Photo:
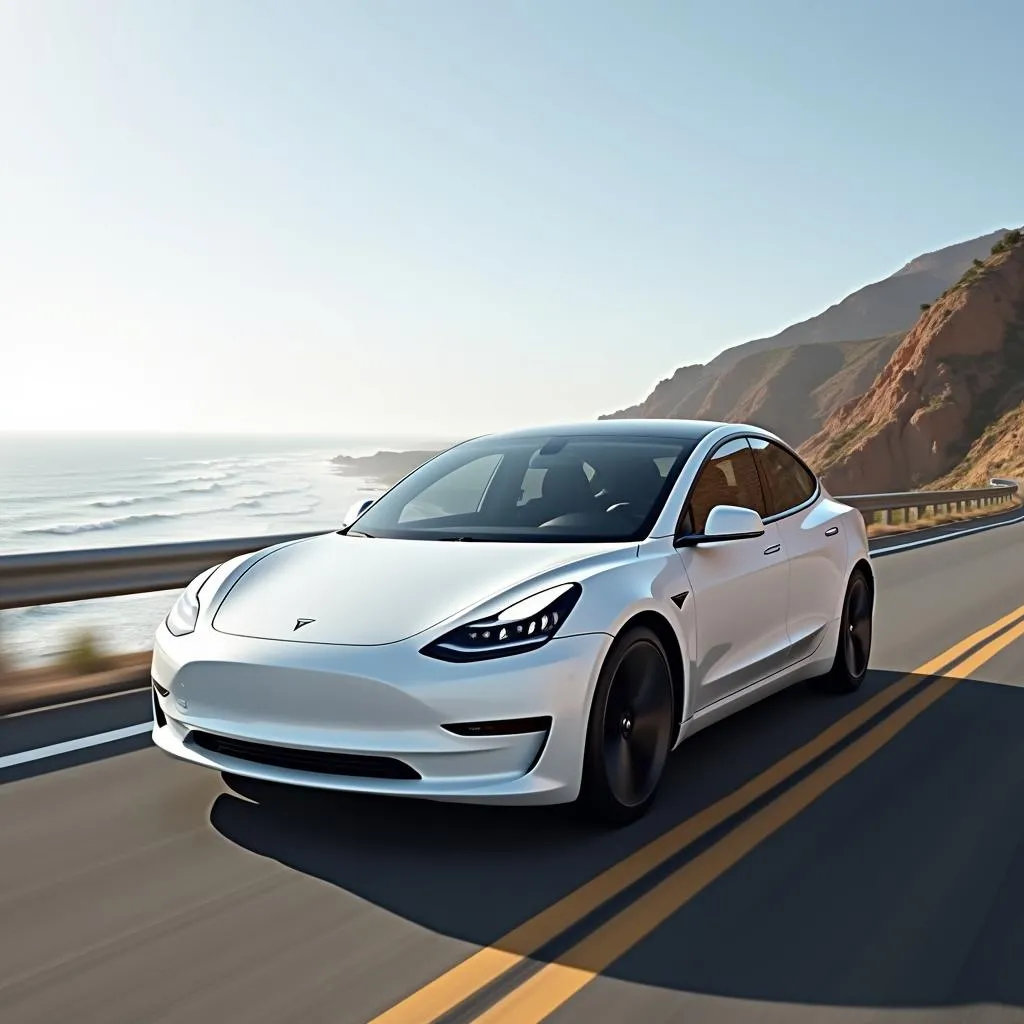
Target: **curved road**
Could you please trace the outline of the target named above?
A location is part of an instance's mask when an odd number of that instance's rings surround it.
[[[1024,524],[876,556],[880,593],[872,676],[859,695],[827,699],[799,686],[693,738],[674,755],[661,798],[649,818],[622,832],[589,830],[559,809],[505,811],[294,792],[219,776],[168,760],[143,736],[0,770],[0,1020],[6,1024],[192,1022],[387,1022],[468,1021],[645,1022],[1024,1021],[1024,623]],[[0,762],[10,753],[140,722],[149,710],[144,692],[0,720]],[[574,893],[538,922],[534,916]]]

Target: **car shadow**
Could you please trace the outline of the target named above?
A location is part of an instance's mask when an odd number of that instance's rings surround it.
[[[752,1000],[847,1006],[941,1006],[995,1002],[1024,1007],[1024,814],[1024,765],[1019,738],[1024,721],[1024,689],[964,681],[801,813],[714,881],[603,973],[649,986]],[[588,825],[564,808],[490,808],[323,793],[231,777],[211,808],[211,824],[222,836],[246,850],[330,883],[435,932],[483,945],[496,944],[512,928],[696,812],[728,794],[904,675],[873,671],[858,694],[823,697],[807,686],[796,686],[692,737],[672,756],[660,798],[648,816],[626,829],[607,831]],[[723,835],[722,829],[678,855],[660,875],[682,864]],[[572,942],[564,941],[537,953],[538,960],[560,955]]]

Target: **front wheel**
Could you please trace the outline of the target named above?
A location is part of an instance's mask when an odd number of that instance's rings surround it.
[[[653,802],[672,742],[673,702],[671,669],[662,643],[653,631],[639,626],[619,636],[601,670],[589,718],[584,757],[580,803],[589,817],[608,825],[625,825],[641,817]]]
[[[858,567],[851,575],[845,595],[835,658],[831,669],[821,681],[825,690],[837,693],[849,693],[858,690],[866,675],[871,649],[873,618],[873,595],[870,581],[865,571]]]

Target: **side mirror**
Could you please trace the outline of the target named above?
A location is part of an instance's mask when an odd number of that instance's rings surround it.
[[[372,506],[377,499],[373,497],[361,499],[350,506],[343,519],[341,527],[345,528],[349,526]]]
[[[720,505],[714,507],[708,517],[703,534],[697,534],[680,537],[676,542],[677,546],[691,546],[705,543],[755,538],[764,535],[765,529],[762,518],[756,511],[738,506]]]

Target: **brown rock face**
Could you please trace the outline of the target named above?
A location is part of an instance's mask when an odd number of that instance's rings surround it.
[[[935,489],[969,488],[984,486],[995,477],[1017,480],[1024,490],[1024,401],[999,419],[973,444],[966,458],[948,475],[934,482]]]
[[[790,443],[799,444],[818,430],[835,407],[866,390],[901,338],[917,320],[921,303],[929,303],[962,277],[976,259],[983,258],[1006,233],[1005,229],[919,256],[892,275],[857,290],[819,314],[766,338],[755,339],[726,349],[708,363],[682,366],[670,377],[660,381],[644,401],[599,418],[716,418],[752,422],[782,434]]]
[[[600,419],[645,418],[687,418],[688,413],[677,411],[689,404],[700,403],[711,384],[703,364],[692,364],[679,367],[672,376],[659,382],[648,397],[642,402],[600,417]]]
[[[660,383],[644,403],[606,418],[686,418],[737,421],[755,424],[774,431],[793,444],[799,444],[816,432],[833,409],[850,398],[864,393],[900,342],[902,334],[861,341],[812,344],[755,352],[716,375],[696,373],[704,367],[683,367],[673,377]]]
[[[1014,231],[989,259],[975,266],[919,319],[866,393],[839,408],[803,447],[803,453],[833,492],[849,494],[917,488],[953,471],[990,427],[1024,400],[1024,240]]]

